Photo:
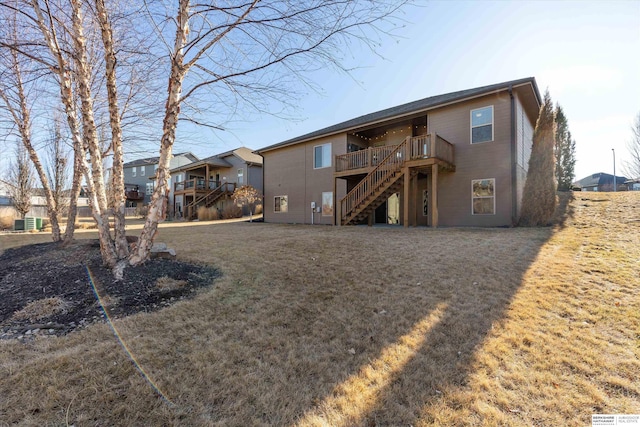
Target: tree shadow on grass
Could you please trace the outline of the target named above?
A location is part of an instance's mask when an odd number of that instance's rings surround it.
[[[518,229],[379,230],[380,246],[371,250],[384,252],[386,238],[392,238],[393,233],[410,233],[415,246],[409,243],[405,250],[411,252],[421,245],[435,244],[411,265],[384,264],[384,255],[380,256],[381,265],[363,264],[361,268],[379,269],[378,277],[365,283],[358,277],[340,279],[332,276],[330,258],[340,258],[336,263],[349,259],[349,254],[325,254],[328,263],[309,263],[304,278],[282,271],[282,281],[300,280],[288,293],[256,302],[254,306],[241,305],[249,324],[267,324],[267,330],[253,331],[249,328],[234,340],[225,342],[217,354],[220,369],[235,368],[234,378],[216,380],[212,406],[205,410],[210,421],[230,424],[247,423],[261,425],[321,425],[344,426],[408,425],[430,421],[430,405],[451,389],[465,385],[473,369],[474,353],[482,344],[494,325],[502,320],[527,271],[553,232],[553,227]],[[314,243],[295,241],[295,235],[290,242],[281,244],[299,245],[299,252],[308,251]],[[239,400],[246,406],[231,412],[228,407]],[[506,236],[516,242],[507,248],[501,246]],[[356,236],[363,231],[350,229],[339,233],[352,233]]]

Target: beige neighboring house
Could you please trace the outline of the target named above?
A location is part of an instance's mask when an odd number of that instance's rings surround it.
[[[264,218],[266,222],[332,224],[345,225],[367,223],[401,224],[405,226],[510,226],[517,223],[532,144],[533,132],[542,101],[535,79],[531,77],[431,97],[372,113],[258,150],[263,157],[265,188]]]
[[[228,204],[235,189],[244,185],[251,185],[262,194],[263,190],[262,158],[247,147],[241,147],[236,149],[215,155],[171,170],[173,198],[173,211],[175,216],[193,220],[196,216],[197,208],[201,206],[210,207],[214,206],[221,210]]]

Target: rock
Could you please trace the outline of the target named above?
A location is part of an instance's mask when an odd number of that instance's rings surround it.
[[[352,354],[350,355],[355,355],[356,353],[355,349],[354,348],[350,348],[348,351],[348,353]]]
[[[153,259],[157,258],[170,259],[175,259],[176,257],[176,253],[174,249],[170,248],[166,248],[166,245],[163,244],[165,248],[156,248],[156,247],[155,243],[150,252],[150,258]]]
[[[157,251],[166,250],[167,248],[167,247],[166,243],[160,242],[156,242],[158,243],[153,243],[151,250],[153,253],[153,251]]]

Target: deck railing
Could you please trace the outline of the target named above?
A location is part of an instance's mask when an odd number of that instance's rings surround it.
[[[381,160],[385,158],[385,157],[398,146],[382,146],[380,147],[370,147],[366,149],[353,152],[342,155],[336,156],[336,172],[339,172],[356,169],[365,168],[372,166],[377,166]]]
[[[174,183],[174,192],[179,192],[194,189],[198,191],[215,189],[221,185],[221,181],[211,180],[206,180],[203,178],[196,178],[188,180]]]
[[[377,160],[377,166],[361,181],[340,201],[341,217],[342,220],[370,195],[378,189],[391,175],[400,170],[403,163],[407,155],[407,142],[410,138],[406,138],[404,142],[397,146],[389,147],[384,147],[393,149],[382,159]]]
[[[438,135],[434,133],[410,138],[409,145],[409,155],[407,159],[415,160],[433,157],[443,160],[451,164],[454,164],[454,149],[453,145]],[[336,156],[336,172],[341,172],[377,166],[381,160],[385,158],[399,146],[393,146],[373,147],[363,150]]]
[[[125,191],[125,198],[129,200],[140,200],[144,199],[145,195],[145,193],[137,190],[127,190],[129,191]]]

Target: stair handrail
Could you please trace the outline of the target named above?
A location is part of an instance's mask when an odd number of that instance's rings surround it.
[[[345,220],[349,213],[371,194],[377,190],[380,186],[391,174],[400,170],[407,157],[407,141],[411,138],[409,136],[393,150],[362,180],[340,200],[341,220]]]
[[[211,195],[219,190],[220,190],[220,192],[222,187],[228,184],[229,183],[225,182],[219,185],[206,194],[197,199],[196,199],[184,207],[186,208],[190,208],[196,206],[204,200],[205,200]]]

